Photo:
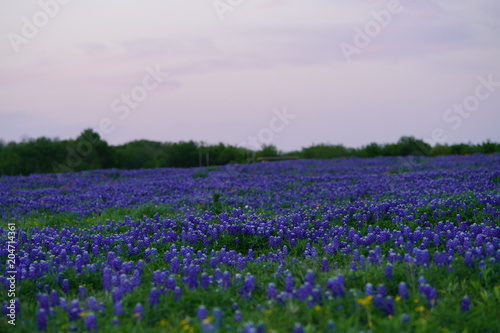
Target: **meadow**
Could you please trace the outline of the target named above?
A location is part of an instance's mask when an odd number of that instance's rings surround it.
[[[351,158],[328,160],[300,160],[184,169],[167,168],[132,170],[111,169],[73,173],[0,177],[0,277],[2,308],[0,332],[246,332],[500,332],[500,154],[468,156]]]

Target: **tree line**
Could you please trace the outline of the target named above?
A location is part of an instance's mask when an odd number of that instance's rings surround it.
[[[76,139],[64,140],[46,138],[28,139],[18,142],[0,142],[0,175],[26,175],[34,173],[56,173],[110,168],[129,169],[168,167],[190,167],[220,165],[232,163],[247,163],[256,161],[261,157],[295,157],[309,159],[324,159],[352,157],[405,156],[413,155],[426,156],[461,155],[479,153],[487,154],[500,153],[500,144],[489,141],[477,144],[430,145],[419,139],[409,136],[402,137],[396,143],[386,144],[371,143],[360,148],[347,148],[342,145],[320,144],[285,153],[281,152],[273,145],[264,145],[257,151],[221,143],[214,145],[208,145],[192,141],[183,141],[174,143],[138,140],[115,146],[110,145],[91,129],[86,129]]]

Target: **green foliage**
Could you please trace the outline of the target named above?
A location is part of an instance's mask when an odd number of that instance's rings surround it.
[[[261,150],[256,153],[256,157],[275,157],[279,156],[279,152],[275,145],[263,145]]]
[[[331,145],[319,144],[321,145],[312,146],[307,148],[303,148],[301,152],[301,157],[305,158],[314,159],[327,159],[343,157],[351,156],[350,151],[342,145]]]
[[[347,148],[342,145],[319,144],[304,148],[300,151],[282,153],[273,145],[263,145],[260,151],[256,151],[224,144],[208,145],[192,141],[183,141],[175,143],[165,143],[146,140],[138,140],[115,146],[108,145],[97,133],[90,129],[86,129],[74,140],[66,140],[50,139],[46,137],[6,143],[0,140],[0,175],[26,175],[34,173],[58,173],[108,168],[127,169],[170,167],[206,167],[236,163],[247,163],[253,161],[258,157],[296,156],[308,159],[325,159],[351,157],[404,156],[440,156],[454,154],[458,155],[480,153],[487,154],[500,153],[500,143],[494,143],[489,140],[478,145],[469,144],[439,145],[432,147],[420,139],[405,136],[399,139],[397,143],[385,144],[371,143],[358,149]],[[203,171],[194,175],[195,178],[208,176]]]

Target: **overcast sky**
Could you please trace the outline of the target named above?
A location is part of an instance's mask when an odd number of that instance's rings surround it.
[[[500,142],[500,2],[496,0],[459,1],[455,0],[190,0],[46,0],[34,1],[0,0],[0,138],[9,141],[29,137],[76,138],[84,128],[94,128],[109,143],[118,144],[137,139],[164,141],[190,140],[241,145],[274,144],[281,150],[288,151],[319,143],[343,144],[350,147],[358,147],[373,142],[383,143],[394,142],[404,135],[412,135],[432,143],[482,142],[487,139]]]

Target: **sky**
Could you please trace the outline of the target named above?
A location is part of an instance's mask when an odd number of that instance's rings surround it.
[[[193,140],[209,144],[222,143],[257,149],[264,144],[272,144],[285,152],[321,143],[360,147],[372,142],[393,143],[403,136],[414,136],[432,144],[500,141],[500,2],[496,0],[457,1],[453,0],[108,0],[0,0],[0,138],[6,142],[41,137],[65,139],[76,138],[85,128],[92,128],[107,142],[114,145],[140,139],[168,142]]]

